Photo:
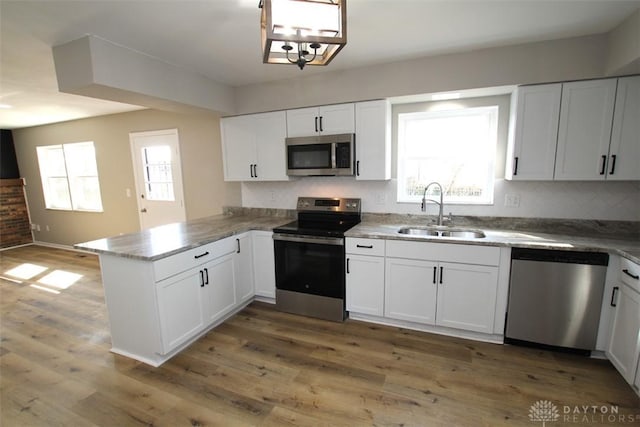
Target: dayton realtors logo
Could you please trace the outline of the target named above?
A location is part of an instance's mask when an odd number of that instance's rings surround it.
[[[559,421],[565,423],[571,423],[583,425],[590,424],[598,425],[609,424],[636,424],[640,423],[640,414],[621,414],[617,405],[573,405],[575,406],[564,405],[560,408],[550,401],[546,400],[540,400],[531,405],[529,412],[529,420],[533,422],[542,422],[542,426],[546,427],[546,423]]]
[[[529,412],[529,419],[532,421],[542,422],[542,426],[545,427],[546,422],[550,422],[557,421],[560,416],[558,409],[553,403],[547,400],[541,400],[536,402],[530,407]]]

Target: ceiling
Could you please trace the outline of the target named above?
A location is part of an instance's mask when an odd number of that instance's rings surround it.
[[[302,72],[295,66],[265,64],[261,62],[258,0],[153,0],[14,1],[0,0],[0,128],[10,129],[140,109],[140,107],[58,92],[51,47],[91,34],[147,54],[229,86],[239,86],[295,77],[301,73],[310,74],[454,52],[608,32],[639,8],[640,1],[595,0],[511,1],[454,0],[348,0],[348,44],[328,67],[306,67]]]

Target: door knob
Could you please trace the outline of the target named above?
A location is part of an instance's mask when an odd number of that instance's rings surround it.
[[[140,212],[145,213],[147,212],[147,209],[146,208],[142,208],[140,211]]]

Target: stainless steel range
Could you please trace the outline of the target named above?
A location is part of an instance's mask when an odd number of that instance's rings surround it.
[[[347,230],[361,221],[361,199],[299,197],[297,205],[297,220],[278,228],[274,229],[274,235],[276,286],[276,308],[282,311],[336,321],[342,321],[346,318],[345,301],[345,267],[344,234]]]

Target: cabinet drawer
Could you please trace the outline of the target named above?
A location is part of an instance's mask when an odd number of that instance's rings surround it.
[[[628,285],[633,289],[638,292],[640,292],[640,266],[629,260],[625,258],[621,257],[620,276],[620,280],[624,283]]]
[[[458,244],[437,243],[391,240],[386,241],[386,256],[390,257],[421,260],[442,261],[483,265],[491,265],[495,266],[499,265],[500,251],[499,247],[487,246],[481,246]]]
[[[172,276],[229,253],[231,253],[237,250],[237,246],[236,235],[195,248],[158,260],[153,263],[154,273],[156,282]]]
[[[385,256],[385,240],[379,239],[355,238],[347,238],[345,252],[349,254],[356,254],[376,256]]]

